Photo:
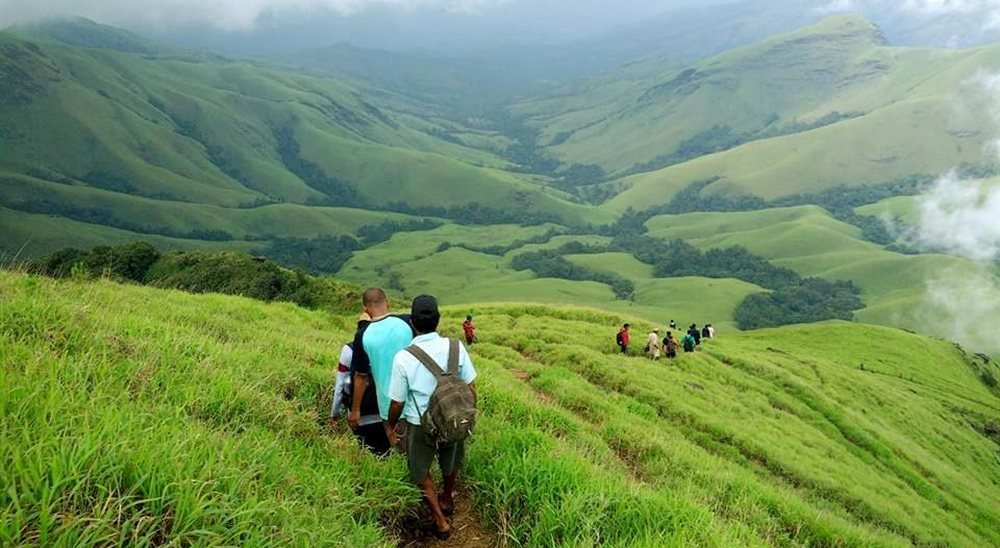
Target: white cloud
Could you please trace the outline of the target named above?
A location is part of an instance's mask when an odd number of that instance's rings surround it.
[[[975,351],[991,354],[1000,353],[1000,289],[995,278],[985,266],[975,270],[943,270],[927,280],[927,297],[917,312],[922,324],[931,326],[944,337]]]
[[[952,173],[941,178],[932,188],[918,199],[919,220],[911,239],[919,246],[935,250],[941,250],[977,261],[989,261],[1000,258],[1000,187],[992,186],[984,188],[972,182],[960,180]]]
[[[857,11],[859,9],[854,0],[832,0],[827,4],[817,9],[816,12],[824,14],[847,12]]]
[[[906,0],[902,5],[902,9],[929,15],[941,15],[953,13],[988,13],[998,10],[998,5],[997,0]]]
[[[388,7],[403,10],[431,8],[454,12],[473,13],[508,0],[83,0],[0,0],[0,27],[21,21],[53,16],[72,15],[86,17],[110,24],[139,23],[162,25],[196,23],[206,23],[226,30],[250,30],[256,25],[261,15],[267,13],[308,13],[329,10],[347,14],[359,12],[374,6]]]

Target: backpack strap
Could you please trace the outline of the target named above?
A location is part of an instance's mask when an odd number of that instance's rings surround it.
[[[460,343],[458,339],[450,339],[449,353],[448,358],[447,370],[448,374],[457,376],[458,372],[458,366],[460,351]]]
[[[422,349],[416,345],[412,345],[405,349],[413,356],[437,379],[439,379],[445,375],[438,364]],[[451,356],[449,356],[449,366],[451,361]]]

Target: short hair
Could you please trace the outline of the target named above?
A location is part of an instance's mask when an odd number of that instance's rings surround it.
[[[362,297],[363,305],[368,306],[383,303],[387,301],[387,297],[384,291],[380,288],[371,288],[363,292]]]
[[[440,315],[423,315],[419,316],[411,316],[411,322],[416,331],[421,334],[426,334],[436,332],[440,322]]]

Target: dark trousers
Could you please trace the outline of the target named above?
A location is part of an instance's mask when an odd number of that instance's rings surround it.
[[[391,446],[385,432],[385,428],[382,422],[378,422],[370,425],[359,426],[354,433],[362,447],[367,449],[376,455],[381,456],[387,456],[391,450]]]

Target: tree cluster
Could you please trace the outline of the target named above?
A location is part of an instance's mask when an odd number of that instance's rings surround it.
[[[61,250],[33,262],[28,266],[31,272],[58,278],[74,276],[105,277],[163,288],[177,289],[197,293],[211,292],[243,296],[264,301],[286,301],[310,308],[335,308],[339,310],[352,309],[355,300],[354,289],[330,279],[315,277],[303,271],[286,269],[264,258],[233,252],[204,253],[200,252],[177,252],[161,253],[148,243],[135,242],[118,246],[100,246],[88,251],[71,248]]]
[[[513,258],[511,265],[515,270],[532,270],[538,278],[552,278],[577,281],[593,281],[609,285],[617,298],[623,300],[631,298],[635,290],[633,282],[617,275],[599,272],[576,265],[565,259],[562,252],[558,250],[543,250],[534,252],[523,253]]]

